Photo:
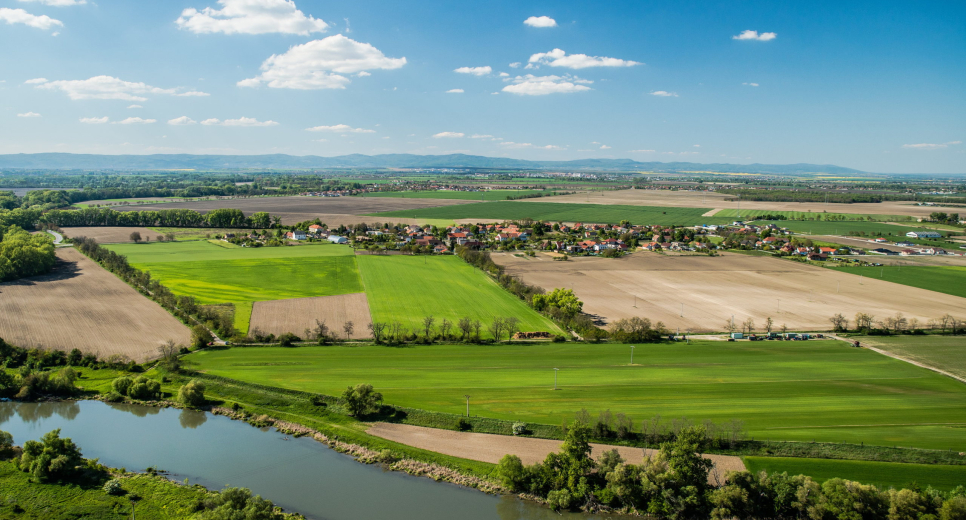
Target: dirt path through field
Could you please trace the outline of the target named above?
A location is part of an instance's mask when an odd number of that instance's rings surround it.
[[[864,343],[861,347],[895,359],[909,363],[914,365],[940,374],[954,379],[961,382],[966,383],[966,378],[961,377],[928,364],[924,363],[905,357],[899,355]],[[831,338],[852,343],[852,340],[847,338],[842,338],[835,335],[829,335]]]
[[[543,461],[549,453],[559,451],[562,441],[557,440],[506,436],[501,435],[454,431],[400,424],[382,423],[375,423],[367,430],[369,434],[399,443],[447,455],[496,464],[505,454],[514,454],[521,458],[524,464],[532,464]],[[744,470],[745,466],[739,457],[732,456],[704,454],[703,457],[712,461],[715,465],[708,482],[722,483],[727,472]],[[592,457],[597,458],[605,451],[616,449],[628,463],[640,464],[644,457],[656,455],[657,450],[596,444],[592,444]]]

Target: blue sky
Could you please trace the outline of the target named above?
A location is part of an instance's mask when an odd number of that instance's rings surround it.
[[[111,0],[0,0],[0,153],[63,152],[94,153],[274,153],[336,155],[351,153],[465,153],[533,159],[630,158],[639,160],[750,163],[829,163],[877,172],[966,172],[966,2],[444,2],[264,0],[167,0],[161,3]]]

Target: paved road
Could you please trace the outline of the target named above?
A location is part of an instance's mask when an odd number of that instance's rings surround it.
[[[53,235],[54,239],[54,244],[57,245],[61,245],[64,239],[64,237],[60,234],[54,231],[48,230],[47,232],[52,235]]]

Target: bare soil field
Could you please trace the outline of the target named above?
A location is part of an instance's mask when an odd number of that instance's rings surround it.
[[[584,311],[609,324],[616,320],[635,316],[648,318],[653,322],[662,321],[670,330],[701,332],[722,331],[733,317],[738,328],[748,318],[753,319],[757,330],[763,330],[767,318],[772,317],[776,331],[784,324],[791,330],[829,330],[829,317],[840,312],[850,320],[859,311],[881,318],[901,312],[908,318],[917,318],[922,322],[949,313],[956,315],[966,314],[966,299],[954,296],[776,258],[725,253],[718,257],[696,256],[667,256],[646,252],[640,252],[618,259],[577,257],[565,262],[552,260],[543,255],[530,259],[495,253],[492,259],[526,282],[551,290],[558,287],[571,288],[584,303]]]
[[[264,333],[283,334],[287,332],[302,336],[305,329],[315,327],[315,320],[324,321],[334,334],[344,337],[343,326],[347,321],[352,321],[354,328],[351,338],[359,339],[372,337],[368,327],[371,322],[370,312],[365,292],[341,295],[254,302],[249,330],[257,328]]]
[[[124,243],[131,242],[130,236],[132,232],[138,231],[142,237],[150,237],[151,242],[155,240],[159,233],[150,229],[143,227],[106,227],[70,227],[62,228],[63,234],[68,238],[86,237],[95,239],[101,244]]]
[[[139,362],[156,356],[158,347],[168,339],[186,345],[190,340],[190,330],[159,306],[74,249],[61,247],[56,253],[60,262],[54,272],[48,275],[0,284],[0,336],[13,345],[70,351],[75,347],[86,353],[94,353],[103,360],[114,354],[125,355]]]
[[[584,203],[615,205],[628,205],[730,209],[738,209],[738,201],[725,201],[733,195],[692,191],[678,191],[631,189],[630,190],[591,192],[540,198],[539,202]],[[752,201],[741,201],[739,208],[781,211],[788,211],[869,214],[896,215],[907,215],[917,217],[927,216],[932,212],[937,211],[937,207],[917,206],[907,201],[893,201],[878,203],[856,203],[852,204],[832,203],[811,203]],[[704,216],[713,216],[710,211]]]
[[[225,208],[241,210],[247,215],[257,212],[267,212],[281,217],[284,224],[294,224],[298,222],[318,218],[328,225],[352,224],[362,222],[375,222],[381,218],[364,216],[371,213],[463,204],[476,201],[443,199],[426,199],[383,197],[292,197],[260,197],[166,203],[161,208],[166,209],[192,209],[203,213],[211,210]],[[114,208],[120,211],[136,211],[142,208],[138,206]],[[405,220],[396,218],[394,222]]]
[[[375,423],[367,430],[368,434],[403,444],[452,456],[496,464],[506,454],[518,455],[524,464],[532,464],[543,461],[549,453],[559,451],[562,441],[556,440],[453,431],[400,424],[382,423]],[[706,454],[701,456],[714,462],[714,468],[708,479],[712,483],[723,483],[726,472],[746,470],[740,457],[732,456]],[[657,450],[596,444],[592,444],[592,458],[598,459],[603,452],[616,449],[628,463],[640,464],[645,457],[657,455]]]

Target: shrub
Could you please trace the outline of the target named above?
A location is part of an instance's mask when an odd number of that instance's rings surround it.
[[[197,348],[203,348],[213,341],[213,337],[210,331],[204,326],[199,324],[192,328],[192,347]]]
[[[464,417],[460,417],[456,424],[456,431],[467,431],[472,429],[472,424]]]
[[[160,383],[143,376],[138,376],[129,387],[127,395],[133,399],[144,400],[153,400],[161,398],[161,387]]]
[[[25,441],[19,463],[20,470],[31,473],[33,477],[39,481],[58,480],[72,476],[76,472],[76,467],[83,462],[80,450],[69,438],[60,438],[60,428],[44,434],[40,442],[31,440]]]
[[[514,435],[523,435],[527,433],[528,429],[526,423],[517,422],[512,425],[512,430]]]
[[[290,347],[296,342],[300,341],[299,337],[291,333],[284,333],[278,337],[279,344],[283,347]]]
[[[103,489],[108,495],[114,496],[123,495],[124,491],[119,480],[117,479],[111,479],[104,484]]]
[[[13,438],[11,434],[7,432],[0,430],[0,460],[5,460],[11,458],[13,455]]]
[[[551,491],[547,495],[547,504],[555,511],[570,509],[571,495],[569,491],[564,489]]]
[[[104,401],[110,403],[114,403],[122,401],[125,397],[116,391],[113,390],[104,395]]]
[[[204,396],[205,384],[201,381],[193,379],[179,389],[178,396],[178,400],[182,403],[188,406],[197,407],[203,405],[206,401]]]
[[[383,398],[382,394],[374,391],[372,385],[368,384],[361,384],[354,387],[349,387],[342,393],[342,398],[345,403],[346,408],[352,416],[361,416],[376,411],[382,402]]]
[[[275,511],[275,506],[271,501],[264,499],[257,495],[253,495],[250,490],[243,488],[226,488],[215,496],[202,501],[200,505],[201,512],[199,517],[203,520],[231,520],[235,519],[256,520],[281,520],[283,515]]]
[[[496,474],[503,486],[513,491],[522,491],[526,475],[525,469],[520,458],[516,455],[508,454],[501,458],[496,468]]]
[[[566,337],[558,334],[553,336],[552,341],[554,343],[562,343],[567,341]]]

